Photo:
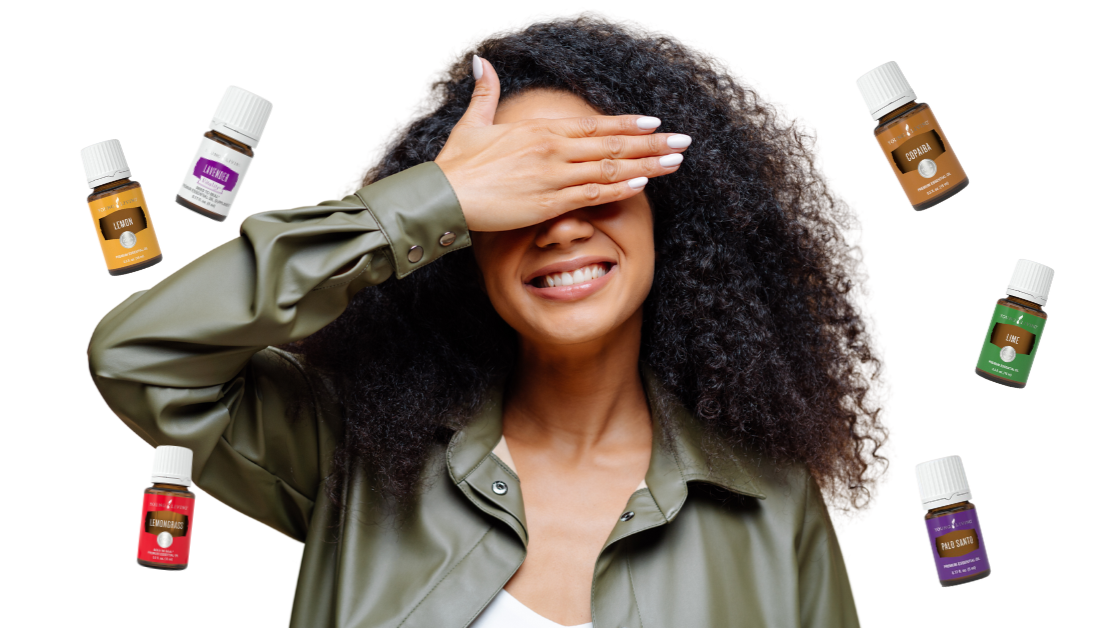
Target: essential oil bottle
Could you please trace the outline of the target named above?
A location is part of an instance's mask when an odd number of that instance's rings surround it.
[[[1006,297],[998,300],[988,329],[975,371],[983,378],[1010,387],[1021,388],[1025,386],[1039,346],[1047,315],[1042,308],[1046,303],[1054,273],[1050,267],[1022,258],[1017,264],[1008,287]]]
[[[152,479],[153,486],[144,491],[143,514],[140,530],[138,557],[138,564],[147,567],[165,570],[184,570],[188,565],[195,494],[187,489],[191,484],[192,451],[188,448],[173,446],[158,446],[155,451]]]
[[[130,180],[131,174],[119,141],[114,139],[88,146],[80,151],[88,184],[92,191],[87,200],[109,275],[122,275],[153,266],[163,259],[140,183]]]
[[[929,105],[916,102],[916,95],[895,62],[888,62],[861,76],[856,82],[872,116],[878,123],[874,133],[913,208],[918,211],[931,207],[953,196],[966,187],[969,181]]]
[[[923,506],[927,511],[925,518],[933,556],[941,585],[945,587],[963,584],[988,577],[991,571],[976,507],[969,501],[972,497],[960,456],[951,456],[920,463],[916,468],[917,481]]]
[[[231,86],[227,90],[215,113],[208,132],[204,134],[200,147],[190,165],[176,199],[177,203],[213,220],[224,221],[241,186],[271,111],[272,105],[269,101],[239,87]]]

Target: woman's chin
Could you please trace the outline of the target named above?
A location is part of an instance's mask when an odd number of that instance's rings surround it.
[[[618,322],[605,320],[606,317],[585,315],[568,317],[561,316],[551,319],[531,321],[530,328],[525,335],[534,342],[551,345],[569,345],[584,344],[599,340],[608,335],[614,327],[618,327]]]

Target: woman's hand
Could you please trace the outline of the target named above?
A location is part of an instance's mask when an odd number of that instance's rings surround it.
[[[661,124],[657,118],[633,115],[531,120],[508,124],[492,124],[499,100],[500,83],[490,63],[474,56],[474,74],[477,79],[470,106],[451,133],[436,160],[456,193],[469,228],[474,231],[505,231],[533,225],[580,207],[600,205],[624,199],[641,192],[649,178],[676,172],[683,157],[679,154],[692,142],[688,135],[652,133]]]

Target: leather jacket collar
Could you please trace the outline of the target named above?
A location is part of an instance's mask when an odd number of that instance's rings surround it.
[[[634,512],[634,525],[618,527],[604,547],[625,536],[670,522],[676,517],[689,494],[688,482],[708,483],[737,494],[763,499],[767,498],[756,484],[751,468],[757,465],[757,458],[738,452],[732,457],[719,456],[710,463],[702,448],[702,431],[689,411],[667,394],[655,374],[645,365],[641,371],[653,422],[653,447],[644,487],[634,492],[628,503],[627,512]],[[447,449],[447,465],[451,479],[477,507],[507,524],[527,543],[526,522],[519,481],[510,459],[496,451],[502,439],[504,381],[490,388],[485,402],[466,427],[455,434]]]

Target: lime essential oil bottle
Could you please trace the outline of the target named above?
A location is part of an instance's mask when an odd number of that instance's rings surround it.
[[[1025,388],[1033,362],[1038,350],[1047,315],[1042,308],[1046,303],[1054,273],[1050,267],[1022,258],[1017,264],[1008,287],[1006,297],[998,300],[988,329],[975,371],[981,377],[1006,386],[1017,388]]]

